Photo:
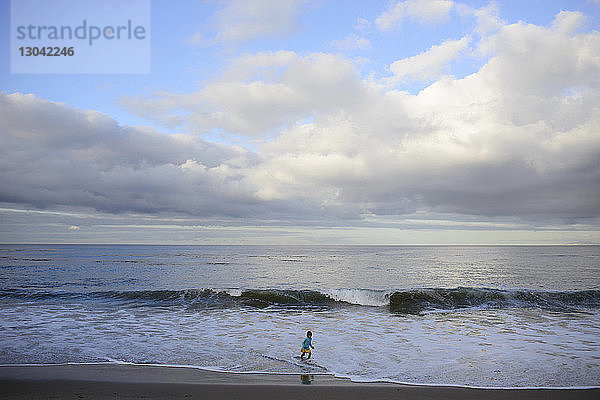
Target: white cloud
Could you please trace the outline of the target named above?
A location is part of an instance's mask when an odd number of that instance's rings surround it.
[[[597,85],[600,62],[600,35],[595,33],[579,34],[572,31],[579,23],[571,17],[577,17],[577,13],[566,18],[564,12],[560,12],[550,28],[527,24],[521,22],[503,27],[499,32],[481,43],[481,49],[493,56],[483,70],[485,74],[494,76],[500,84],[502,92],[525,93],[538,96],[552,96],[561,95],[568,91],[591,88]],[[527,103],[518,105],[524,107]]]
[[[341,51],[367,50],[371,48],[371,42],[367,39],[360,36],[356,34],[349,34],[346,38],[339,40],[333,40],[329,42],[329,45]]]
[[[575,32],[585,24],[586,17],[581,12],[567,11],[562,11],[557,14],[552,26],[553,30],[559,31],[564,34],[569,34]]]
[[[181,96],[171,93],[159,93],[155,99],[123,98],[121,103],[141,115],[169,123],[180,120],[182,112],[189,114],[187,121],[189,129],[202,133],[215,128],[224,130],[230,133],[264,137],[274,134],[277,129],[294,124],[317,113],[330,112],[343,108],[352,108],[364,89],[360,82],[360,77],[350,61],[340,56],[321,53],[316,53],[303,57],[291,52],[267,52],[249,56],[243,56],[234,62],[221,79],[206,84],[203,89],[195,93]]]
[[[227,0],[225,7],[216,12],[214,16],[218,31],[215,41],[229,43],[239,43],[263,37],[277,37],[289,35],[296,29],[296,18],[301,11],[301,6],[308,0],[280,0],[276,1],[266,0]]]
[[[460,15],[470,17],[475,17],[476,24],[474,32],[482,36],[484,36],[498,31],[505,23],[499,16],[500,12],[497,2],[491,2],[487,5],[480,8],[474,8],[467,5],[458,3],[455,6]]]
[[[448,40],[439,45],[435,45],[426,51],[415,56],[396,61],[390,65],[390,70],[394,75],[394,80],[400,81],[409,80],[416,80],[427,81],[439,77],[451,61],[457,58],[468,46],[470,41],[470,37],[464,37],[458,40]]]
[[[211,41],[207,39],[200,33],[197,32],[193,34],[188,38],[188,43],[192,46],[202,46],[209,45]]]
[[[379,30],[385,31],[390,30],[399,26],[407,19],[424,24],[430,24],[443,22],[447,17],[454,4],[453,1],[443,0],[408,0],[404,1],[397,1],[391,4],[388,9],[375,19],[375,23]]]
[[[372,25],[371,21],[368,20],[364,18],[358,17],[356,22],[352,28],[356,30],[362,32],[366,31],[370,29]]]
[[[369,210],[377,214],[399,214],[412,212],[424,206],[438,211],[485,215],[538,215],[571,218],[596,215],[600,206],[599,174],[596,165],[600,155],[600,138],[595,127],[600,124],[596,111],[600,105],[600,96],[596,89],[600,70],[597,33],[574,35],[548,28],[521,24],[505,26],[491,41],[494,57],[478,72],[462,79],[444,77],[417,95],[381,89],[363,82],[359,106],[347,112],[323,116],[310,123],[291,127],[262,149],[270,156],[254,170],[256,182],[261,182],[261,195],[265,198],[291,199],[309,192],[329,212],[339,216],[352,215]]]

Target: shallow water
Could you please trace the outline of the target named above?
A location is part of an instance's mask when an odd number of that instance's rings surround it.
[[[194,366],[228,371],[327,372],[360,380],[384,380],[400,382],[498,387],[553,387],[594,386],[600,382],[600,252],[598,247],[291,247],[198,246],[3,246],[0,272],[0,364],[113,361]],[[294,360],[306,330],[314,331],[314,366]],[[393,308],[389,299],[400,294],[407,307]]]

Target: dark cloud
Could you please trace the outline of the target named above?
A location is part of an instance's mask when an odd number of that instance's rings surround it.
[[[16,93],[11,95],[0,94],[0,120],[4,121],[2,127],[0,174],[0,201],[43,208],[58,206],[91,207],[101,211],[118,213],[128,211],[151,213],[171,211],[201,215],[245,215],[256,203],[248,189],[240,182],[242,176],[237,171],[251,166],[257,158],[243,149],[208,143],[197,138],[184,135],[165,135],[150,129],[123,127],[107,116],[96,112],[75,110],[62,105],[42,100],[34,96]]]

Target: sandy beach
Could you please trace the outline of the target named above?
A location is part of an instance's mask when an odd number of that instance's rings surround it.
[[[263,399],[273,396],[288,399],[308,399],[312,398],[333,399],[586,399],[599,398],[600,389],[534,389],[508,390],[418,386],[383,383],[357,383],[327,375],[285,375],[221,373],[189,368],[119,365],[58,365],[54,366],[0,366],[0,399],[58,399],[67,398],[90,399],[173,399],[177,398],[196,399]]]

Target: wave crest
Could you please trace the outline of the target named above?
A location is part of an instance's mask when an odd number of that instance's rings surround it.
[[[391,311],[400,313],[417,314],[426,310],[448,310],[473,307],[500,308],[520,308],[529,307],[568,311],[579,308],[600,308],[600,291],[595,290],[568,292],[535,291],[523,290],[506,290],[483,288],[463,288],[447,289],[436,288],[432,289],[420,289],[394,292],[390,296],[389,306]]]
[[[311,290],[249,289],[196,289],[174,290],[111,291],[84,293],[54,292],[29,289],[8,289],[0,290],[0,298],[11,299],[23,299],[38,301],[117,301],[135,305],[182,305],[192,308],[219,307],[241,307],[264,308],[269,307],[288,308],[311,307],[344,307],[352,305],[378,307],[387,307],[391,312],[403,314],[418,314],[426,311],[463,309],[475,307],[484,308],[522,308],[529,307],[565,311],[600,308],[600,290],[572,291],[563,291],[507,290],[484,288],[460,288],[436,288],[389,291],[361,289],[330,289],[323,292]]]

